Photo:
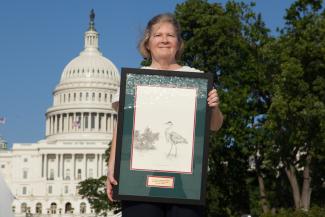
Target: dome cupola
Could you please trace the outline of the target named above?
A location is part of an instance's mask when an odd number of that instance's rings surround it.
[[[112,109],[111,104],[112,98],[119,86],[120,78],[117,68],[111,61],[102,55],[99,48],[99,35],[95,28],[95,12],[91,9],[89,26],[84,35],[84,48],[77,57],[73,59],[64,67],[60,81],[53,92],[53,106],[48,109],[46,115],[46,138],[49,140],[110,140],[112,136],[113,126],[116,121],[116,112]]]

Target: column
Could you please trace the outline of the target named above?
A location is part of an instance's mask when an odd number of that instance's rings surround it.
[[[46,152],[45,157],[45,177],[47,180],[48,176],[48,155]]]
[[[99,127],[99,113],[95,113],[96,117],[95,115],[95,129],[93,130],[98,131]]]
[[[44,175],[44,154],[42,154],[42,169],[41,176],[43,179]]]
[[[64,132],[68,132],[68,126],[69,128],[68,120],[68,116],[69,118],[68,114],[64,114],[65,118],[64,116]]]
[[[108,132],[107,125],[107,120],[108,114],[104,114],[104,118],[103,116],[104,120],[104,131],[107,132]]]
[[[62,126],[61,124],[61,132],[64,133],[65,126],[64,119],[64,114],[61,114],[61,120],[62,118],[61,122]]]
[[[93,113],[89,112],[88,117],[88,131],[92,130],[91,129],[91,114]]]
[[[70,113],[69,116],[69,121],[70,127],[69,131],[70,133],[73,129],[73,113]]]
[[[55,134],[56,130],[55,129],[55,115],[52,115],[52,134]]]
[[[48,118],[49,123],[47,124],[49,124],[48,129],[48,135],[51,135],[51,118],[49,115]]]
[[[56,134],[57,130],[56,124],[57,120],[56,115],[53,115],[53,129],[54,127],[53,131],[54,129],[54,134]]]
[[[102,167],[102,154],[99,154],[99,176],[102,176],[103,172]]]
[[[53,122],[54,122],[53,116],[50,117],[51,123],[51,135],[55,134],[54,133],[54,127],[52,126],[54,126]]]
[[[85,128],[84,124],[85,126],[84,119],[84,114],[85,113],[81,112],[80,121],[81,131],[84,132],[84,128],[85,130],[84,126]]]
[[[76,180],[75,171],[76,163],[75,158],[75,154],[72,154],[72,161],[73,165],[72,163],[73,167],[71,173],[72,171],[72,180]]]
[[[86,166],[87,168],[86,161],[86,154],[83,154],[83,161],[84,175],[83,179],[86,179],[87,177],[87,173],[86,168],[87,170]]]
[[[58,128],[57,131],[59,134],[61,131],[61,118],[59,114],[57,115],[56,116],[56,122],[57,120],[56,127]]]
[[[102,113],[101,118],[101,132],[105,132],[106,130],[106,126],[105,122],[106,116],[104,113]]]
[[[46,121],[46,136],[50,135],[49,134],[49,119],[47,116]]]
[[[98,131],[102,131],[102,124],[101,120],[102,122],[101,113],[97,113],[98,117],[97,116],[98,122]]]
[[[97,157],[95,157],[96,165],[96,177],[99,178],[99,154],[94,155]]]
[[[78,130],[77,129],[74,125],[74,123],[76,120],[76,113],[73,113],[72,124],[73,130],[74,132]]]
[[[60,154],[60,170],[59,168],[60,175],[58,175],[62,178],[60,179],[63,179],[63,154]]]
[[[59,178],[60,176],[60,157],[62,157],[58,154],[56,154],[56,159],[58,163],[58,170],[57,175],[58,173],[57,177]]]
[[[61,170],[62,178],[64,181],[64,154],[62,154],[62,163],[61,167],[62,169]]]
[[[70,122],[70,118],[69,120],[70,116],[69,118],[69,113],[65,114],[67,115],[66,119],[67,125],[67,132],[70,132],[70,125],[71,127]]]

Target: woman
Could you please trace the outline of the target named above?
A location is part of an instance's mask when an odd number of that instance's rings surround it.
[[[182,53],[183,47],[183,42],[181,38],[180,26],[172,14],[161,14],[152,18],[148,23],[142,39],[139,44],[139,48],[140,52],[144,58],[151,59],[151,66],[142,68],[149,69],[182,71],[203,73],[201,71],[187,66],[182,66],[177,63],[177,59],[179,59]],[[157,217],[162,216],[180,216],[185,217],[203,216],[203,207],[198,206],[152,203],[147,203],[126,201],[122,201],[122,216],[126,217],[139,216]],[[211,109],[212,113],[210,124],[210,130],[217,131],[221,126],[223,121],[223,117],[219,107],[219,99],[217,91],[214,89],[209,92],[207,101],[208,105]],[[107,192],[109,200],[113,202],[112,195],[112,185],[118,185],[114,177],[114,170],[116,146],[116,129],[115,127],[113,134],[110,159],[109,160],[107,180]],[[113,108],[117,110],[118,106],[118,93],[113,100]]]

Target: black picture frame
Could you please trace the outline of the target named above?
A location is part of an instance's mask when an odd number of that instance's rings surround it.
[[[205,204],[206,183],[207,175],[208,145],[211,112],[207,104],[208,92],[213,88],[213,77],[212,73],[206,73],[160,70],[128,68],[122,68],[117,129],[117,136],[115,166],[114,172],[118,185],[113,187],[113,199],[118,200],[128,200],[135,201],[201,205]],[[179,123],[176,129],[181,133],[175,132],[175,123]],[[183,133],[183,137],[179,135]]]

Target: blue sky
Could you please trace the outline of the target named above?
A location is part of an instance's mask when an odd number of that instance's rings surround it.
[[[54,1],[36,0],[25,1],[13,0],[1,0],[0,5],[0,117],[6,117],[6,123],[0,126],[0,135],[6,140],[10,146],[14,143],[31,143],[45,138],[45,112],[52,104],[52,92],[59,81],[63,69],[68,62],[78,55],[83,48],[83,34],[87,30],[89,19],[89,12],[93,8],[96,14],[95,22],[96,28],[100,35],[100,48],[103,54],[113,62],[118,68],[125,67],[139,67],[141,57],[136,49],[136,45],[148,20],[156,14],[164,12],[174,12],[176,4],[184,2],[183,0],[105,0],[58,0]],[[268,28],[276,35],[275,29],[284,25],[283,17],[285,13],[285,8],[289,7],[293,0],[256,0],[255,12],[260,12]],[[224,4],[225,0],[217,1]],[[247,3],[252,1],[243,1]]]

